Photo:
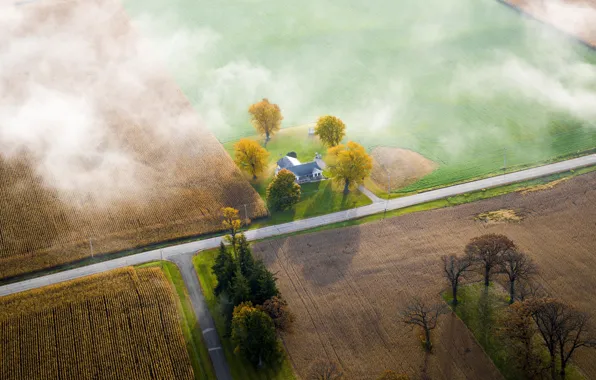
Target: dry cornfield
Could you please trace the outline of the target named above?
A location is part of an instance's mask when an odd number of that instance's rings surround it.
[[[6,54],[10,59],[0,72],[0,100],[7,110],[21,110],[5,121],[0,136],[0,279],[75,261],[96,254],[109,253],[162,241],[212,232],[220,228],[220,209],[226,205],[238,208],[251,219],[266,215],[264,203],[245,179],[218,141],[206,130],[188,101],[158,60],[143,57],[147,44],[139,42],[139,37],[119,3],[111,0],[44,2],[27,3],[17,8],[18,17],[6,19],[15,24],[0,36],[0,53],[10,52],[11,41],[21,42],[11,48],[18,52],[21,46],[28,46],[24,56]],[[46,116],[43,109],[56,106]],[[23,117],[28,124],[18,124]]]
[[[362,225],[257,243],[254,247],[255,254],[263,257],[277,275],[280,290],[297,316],[294,334],[284,338],[285,346],[298,374],[305,376],[311,363],[317,359],[326,357],[339,363],[349,379],[373,379],[385,369],[405,372],[418,379],[424,370],[431,379],[500,379],[499,372],[474,339],[464,324],[455,315],[445,315],[434,333],[434,353],[425,357],[418,335],[400,322],[398,313],[414,295],[441,302],[440,292],[448,287],[442,276],[440,257],[447,254],[461,254],[467,242],[473,237],[492,232],[505,234],[536,261],[540,272],[538,279],[550,293],[596,316],[594,293],[596,286],[596,171],[560,183],[551,189],[522,194],[518,192],[491,199],[449,208],[411,214]],[[588,378],[596,378],[596,350],[578,351],[575,362]],[[513,210],[521,219],[513,222],[482,222],[477,215],[504,209]]]
[[[143,379],[194,379],[193,371],[181,329],[175,295],[169,283],[159,268],[132,269],[125,268],[106,273],[0,298],[0,378],[8,380],[53,379],[87,379],[108,378]]]

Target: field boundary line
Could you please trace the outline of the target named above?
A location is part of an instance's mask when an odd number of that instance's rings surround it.
[[[403,208],[476,191],[502,186],[581,168],[596,165],[596,153],[586,156],[484,179],[394,199],[380,203],[373,203],[369,205],[319,216],[247,231],[245,233],[248,240],[253,241],[306,230],[338,222],[346,221],[384,212]],[[68,270],[0,286],[0,296],[12,294],[62,282],[114,269],[165,259],[170,260],[180,256],[218,247],[223,238],[219,236],[213,238],[171,246],[161,249],[157,249]]]

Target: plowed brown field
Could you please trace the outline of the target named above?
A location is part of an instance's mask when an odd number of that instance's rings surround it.
[[[169,283],[159,268],[134,269],[125,268],[110,272],[10,296],[0,298],[0,378],[7,380],[53,379],[194,379],[193,371],[180,324],[175,295]]]
[[[0,10],[11,24],[0,29],[0,56],[8,57],[0,73],[0,124],[0,202],[0,279],[70,262],[95,254],[107,253],[166,240],[211,232],[220,228],[220,209],[225,206],[235,206],[253,218],[266,215],[264,203],[245,179],[223,148],[201,123],[190,104],[157,59],[143,58],[140,40],[119,3],[109,0],[93,1],[37,2],[15,7],[11,3]],[[2,120],[4,114],[13,115]]]
[[[596,173],[589,173],[559,184],[552,189],[523,194],[517,193],[455,207],[411,214],[364,225],[303,235],[255,244],[255,254],[262,255],[279,279],[280,289],[297,315],[296,333],[287,337],[284,344],[299,375],[305,375],[310,362],[321,357],[327,357],[340,363],[350,379],[372,379],[385,368],[406,372],[418,379],[424,367],[432,379],[499,379],[500,374],[460,320],[450,315],[444,317],[434,334],[435,352],[427,358],[423,353],[416,333],[399,322],[398,312],[411,296],[430,297],[440,302],[439,292],[446,288],[439,262],[440,255],[462,252],[465,245],[472,237],[491,232],[504,233],[511,238],[536,261],[540,268],[540,281],[556,296],[573,303],[596,316],[594,293],[596,286]],[[503,209],[512,210],[523,219],[519,222],[487,223],[476,218],[478,214]],[[578,352],[576,362],[589,378],[596,378],[596,351]]]

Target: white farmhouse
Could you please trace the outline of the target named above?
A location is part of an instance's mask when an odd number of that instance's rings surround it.
[[[287,155],[279,160],[277,162],[277,167],[275,172],[276,176],[278,172],[283,169],[287,169],[295,175],[297,183],[301,183],[319,181],[324,179],[322,165],[324,168],[324,164],[320,158],[318,153],[313,161],[306,163],[301,163],[297,158]]]

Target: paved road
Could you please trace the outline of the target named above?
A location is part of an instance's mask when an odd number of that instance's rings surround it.
[[[299,231],[383,212],[386,206],[389,211],[452,196],[527,180],[596,164],[596,154],[591,155],[499,176],[489,178],[395,199],[385,202],[379,202],[353,209],[268,227],[246,231],[246,236],[251,241]],[[221,241],[220,237],[207,239],[178,245],[119,258],[20,282],[5,285],[0,287],[0,296],[6,295],[61,282],[88,275],[122,267],[163,259],[173,260],[178,256],[217,247]]]
[[[214,322],[208,310],[192,261],[193,252],[177,256],[170,258],[178,267],[189,294],[193,308],[203,335],[215,372],[216,376],[218,380],[232,380],[231,373],[222,348],[221,342],[217,333]]]
[[[189,293],[193,307],[203,334],[218,379],[228,380],[232,378],[213,320],[206,305],[191,259],[194,252],[217,247],[222,239],[217,237],[200,241],[188,243],[111,260],[16,283],[0,286],[0,296],[11,294],[114,269],[162,259],[167,259],[177,264]],[[247,231],[246,236],[250,241],[303,230],[383,212],[385,208],[393,210],[465,193],[522,181],[596,164],[596,154],[513,173],[431,191],[384,202],[373,196],[373,204],[354,209],[269,227]]]

